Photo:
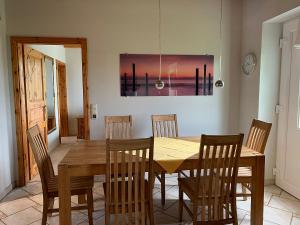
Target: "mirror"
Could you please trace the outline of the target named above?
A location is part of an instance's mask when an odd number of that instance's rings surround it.
[[[55,105],[55,89],[54,70],[54,61],[53,59],[49,57],[45,57],[45,62],[46,90],[46,103],[48,119],[48,134],[56,130],[56,124]]]

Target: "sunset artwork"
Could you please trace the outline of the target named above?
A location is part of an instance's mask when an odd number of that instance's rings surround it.
[[[213,95],[214,65],[214,55],[162,55],[161,77],[160,74],[160,56],[152,54],[120,54],[120,78],[121,96],[200,96]],[[164,87],[161,89],[157,89],[155,85],[160,79],[164,82]]]

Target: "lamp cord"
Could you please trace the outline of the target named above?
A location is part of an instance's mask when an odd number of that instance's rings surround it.
[[[159,9],[158,7],[159,11],[159,33],[158,37],[159,41],[159,46],[160,60],[159,58],[160,62],[160,67],[159,76],[159,80],[161,80],[161,76],[162,68],[161,69],[162,63],[162,56],[161,49],[162,51],[161,44],[161,0],[159,0]]]
[[[221,0],[220,7],[220,24],[219,24],[220,26],[219,30],[220,40],[220,50],[219,48],[220,54],[220,63],[219,61],[220,65],[219,66],[220,80],[222,80],[222,42],[223,38],[222,33],[222,29],[223,13],[223,0]]]

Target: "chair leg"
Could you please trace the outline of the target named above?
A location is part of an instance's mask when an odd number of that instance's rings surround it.
[[[110,212],[109,207],[106,203],[105,205],[105,225],[110,225]]]
[[[150,225],[154,225],[154,213],[153,206],[153,202],[154,201],[150,200],[148,206],[148,211],[149,221]]]
[[[49,205],[49,199],[44,197],[43,200],[43,206],[42,225],[46,225],[47,221],[47,217]]]
[[[236,199],[233,204],[233,208],[232,206],[234,220],[233,225],[238,225],[238,219],[237,212]]]
[[[193,203],[193,225],[197,225],[198,213],[198,207],[196,203]]]
[[[87,201],[88,213],[89,225],[93,225],[93,193],[92,189],[91,189],[87,191]]]
[[[205,218],[206,216],[206,208],[207,207],[203,206],[201,208],[201,220],[204,221],[207,219]]]
[[[179,186],[179,222],[182,222],[183,218],[183,192],[180,188]]]
[[[149,223],[147,222],[149,218],[150,221],[150,218],[148,214],[149,214],[149,204],[150,203],[146,204],[145,216],[144,220],[145,218],[145,225],[146,225]]]
[[[241,183],[243,184],[241,184],[242,188],[242,191],[243,195],[246,195],[247,193],[247,191],[246,184]],[[248,196],[243,196],[243,200],[246,201],[247,201],[247,197]]]
[[[162,206],[165,206],[165,191],[166,193],[165,188],[165,174],[163,171],[161,174],[161,202]]]

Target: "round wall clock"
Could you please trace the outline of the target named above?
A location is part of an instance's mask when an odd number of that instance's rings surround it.
[[[249,53],[244,57],[242,65],[242,70],[244,74],[249,75],[253,73],[256,67],[257,63],[257,59],[255,54],[253,53]]]

